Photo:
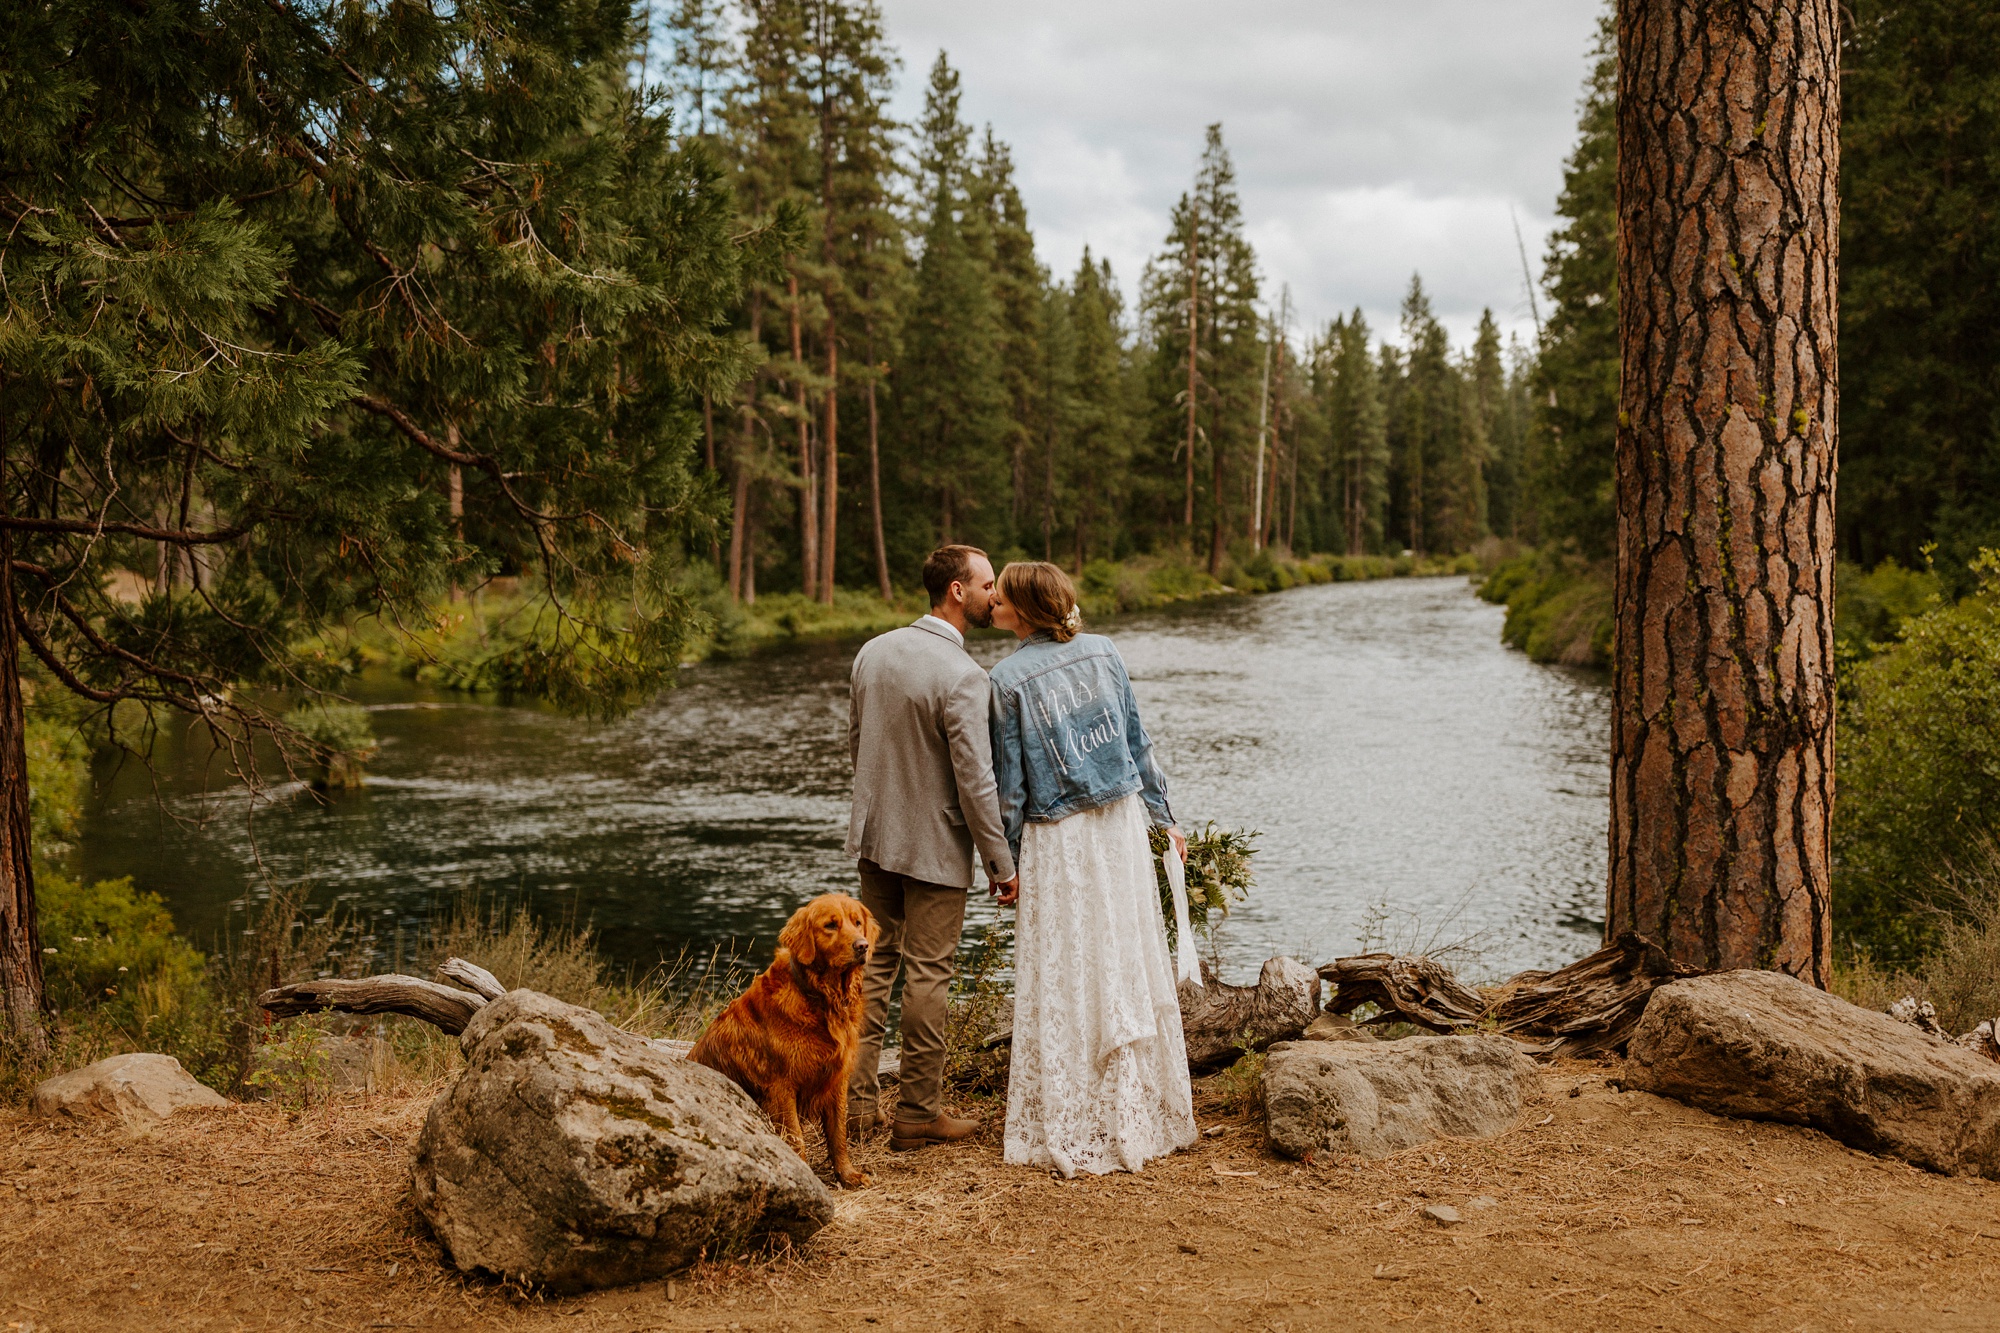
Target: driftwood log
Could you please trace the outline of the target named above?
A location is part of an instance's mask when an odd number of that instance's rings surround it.
[[[1541,1043],[1530,1052],[1542,1058],[1586,1055],[1623,1047],[1654,989],[1671,981],[1700,974],[1701,970],[1672,962],[1654,942],[1629,932],[1612,944],[1555,972],[1525,971],[1483,995],[1459,982],[1449,969],[1429,958],[1371,954],[1341,958],[1319,969],[1319,976],[1335,987],[1327,1011],[1344,1015],[1371,1003],[1379,1010],[1366,1024],[1405,1022],[1441,1034],[1486,1025],[1500,1034]]]
[[[451,958],[438,968],[438,974],[469,989],[461,989],[403,974],[385,974],[359,979],[325,979],[296,983],[265,991],[258,998],[258,1005],[279,1018],[329,1011],[364,1014],[398,1014],[419,1019],[451,1035],[461,1035],[471,1019],[484,1005],[505,995],[508,989],[489,971],[463,959]],[[686,1058],[695,1043],[671,1038],[647,1038],[648,1043],[670,1056]],[[883,1081],[896,1082],[900,1073],[900,1052],[892,1049],[882,1053],[878,1074]]]
[[[1297,1038],[1320,1012],[1320,979],[1313,969],[1295,959],[1281,956],[1266,960],[1255,985],[1235,986],[1218,982],[1204,962],[1204,985],[1181,984],[1178,995],[1190,1069],[1202,1072],[1228,1067],[1247,1051],[1264,1051],[1275,1042]]]
[[[1478,1022],[1491,1006],[1483,996],[1461,984],[1448,968],[1430,958],[1373,953],[1339,958],[1319,969],[1318,976],[1335,988],[1326,1008],[1331,1013],[1349,1015],[1365,1004],[1375,1004],[1379,1011],[1363,1025],[1402,1021],[1438,1033],[1448,1033]]]
[[[358,979],[321,979],[288,985],[265,991],[258,998],[259,1005],[279,1018],[326,1011],[366,1014],[400,1014],[420,1019],[452,1035],[461,1034],[475,1013],[488,1001],[484,996],[408,975],[386,974]]]
[[[1551,974],[1524,973],[1504,984],[1492,1012],[1502,1034],[1545,1038],[1549,1042],[1537,1053],[1547,1058],[1590,1055],[1624,1046],[1655,988],[1679,979],[1700,975],[1703,969],[1673,962],[1656,943],[1629,931],[1612,944]]]

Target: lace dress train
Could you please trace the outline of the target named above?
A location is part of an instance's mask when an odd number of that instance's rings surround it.
[[[1140,1170],[1145,1162],[1196,1142],[1189,1073],[1174,978],[1154,880],[1144,804],[1135,794],[1103,808],[1024,828],[1019,865],[1023,890],[1018,911],[1015,955],[1016,995],[1004,1153],[1007,1162],[1074,1174]]]

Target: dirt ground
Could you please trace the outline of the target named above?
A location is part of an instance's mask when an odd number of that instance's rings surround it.
[[[1224,1131],[1136,1175],[1066,1181],[1001,1163],[996,1125],[967,1145],[892,1156],[878,1139],[857,1154],[876,1184],[840,1195],[838,1219],[801,1253],[574,1299],[543,1299],[452,1271],[406,1201],[407,1156],[428,1099],[418,1094],[341,1100],[299,1116],[260,1104],[179,1116],[144,1133],[106,1124],[75,1128],[0,1114],[0,1323],[6,1330],[549,1329],[627,1333],[653,1329],[1341,1329],[1398,1325],[1459,1329],[1990,1330],[2000,1326],[2000,1183],[1938,1177],[1848,1150],[1809,1130],[1715,1118],[1666,1100],[1607,1087],[1618,1066],[1576,1063],[1545,1073],[1545,1098],[1515,1131],[1489,1142],[1450,1141],[1381,1161],[1286,1162],[1267,1153],[1254,1126],[1224,1113],[1213,1090],[1197,1094],[1204,1124]],[[1445,1229],[1422,1213],[1433,1202],[1454,1205],[1468,1220]]]

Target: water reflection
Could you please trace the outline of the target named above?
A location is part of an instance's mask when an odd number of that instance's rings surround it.
[[[161,811],[149,776],[129,765],[103,777],[75,859],[82,875],[130,874],[165,897],[197,940],[227,928],[231,905],[263,883],[305,877],[387,926],[416,927],[439,900],[469,885],[524,898],[542,912],[590,919],[613,957],[643,965],[684,948],[764,951],[787,913],[807,895],[853,882],[841,848],[848,790],[845,679],[853,645],[826,645],[685,670],[681,687],[626,720],[592,725],[532,707],[499,707],[389,681],[370,682],[363,694],[383,744],[366,789],[323,803],[294,788],[255,804],[239,789],[205,794],[201,760],[189,746],[164,756]],[[1258,892],[1224,929],[1224,970],[1237,971],[1280,949],[1316,959],[1351,949],[1378,905],[1392,934],[1477,935],[1488,973],[1560,963],[1587,947],[1597,930],[1604,856],[1606,697],[1596,680],[1531,664],[1498,644],[1499,615],[1454,579],[1316,587],[1135,617],[1112,627],[1165,760],[1181,818],[1262,829]],[[994,638],[973,645],[989,665],[1012,645]],[[994,921],[998,910],[978,901],[971,917]]]

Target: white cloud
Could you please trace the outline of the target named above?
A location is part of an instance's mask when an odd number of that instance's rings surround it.
[[[1303,328],[1360,305],[1379,333],[1391,333],[1412,271],[1419,272],[1456,340],[1466,341],[1482,307],[1525,336],[1531,326],[1508,208],[1515,212],[1538,273],[1601,0],[1411,0],[1391,5],[1340,0],[1267,0],[1224,7],[1181,0],[1017,0],[995,7],[950,0],[882,0],[888,34],[906,60],[897,105],[914,120],[930,64],[941,47],[963,74],[963,114],[1009,141],[1043,259],[1058,276],[1072,273],[1083,245],[1109,257],[1129,293],[1145,258],[1161,246],[1171,205],[1192,179],[1207,123],[1221,120],[1271,299],[1289,282]]]

